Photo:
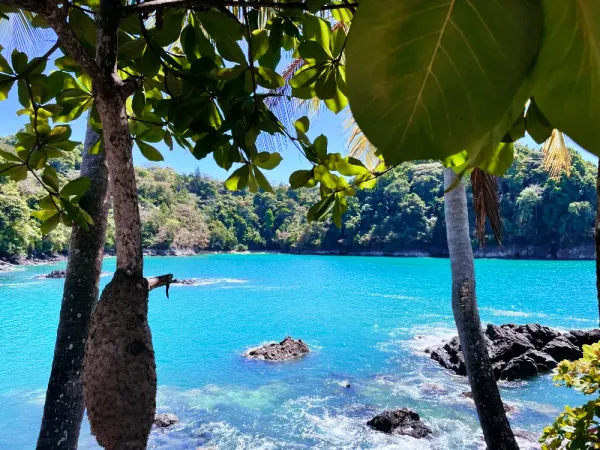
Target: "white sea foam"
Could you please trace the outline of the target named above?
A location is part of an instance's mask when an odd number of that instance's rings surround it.
[[[549,316],[543,313],[533,312],[528,312],[513,310],[504,310],[491,308],[487,307],[483,307],[480,311],[485,311],[490,313],[495,316],[508,317],[520,317],[545,318]]]
[[[39,280],[37,281],[28,281],[20,283],[8,283],[4,284],[0,283],[0,287],[5,288],[27,288],[31,286],[32,285],[38,285],[43,283],[43,281]]]
[[[402,345],[410,350],[414,353],[422,355],[426,355],[424,352],[427,348],[439,345],[443,342],[448,340],[457,335],[456,329],[443,324],[436,325],[417,326],[410,329],[411,338],[407,340],[403,341]]]
[[[406,300],[413,301],[418,300],[422,300],[421,298],[412,296],[402,295],[382,294],[374,293],[368,294],[373,297],[377,297],[393,299]]]
[[[237,284],[248,283],[248,280],[232,278],[193,278],[188,279],[194,282],[190,284],[181,284],[177,283],[172,285],[174,287],[176,286],[179,287],[208,286],[211,285],[220,285]]]

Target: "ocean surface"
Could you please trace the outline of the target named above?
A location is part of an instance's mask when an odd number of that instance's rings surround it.
[[[197,278],[197,286],[172,286],[168,300],[163,290],[151,292],[149,314],[158,368],[158,412],[174,412],[182,422],[168,430],[152,430],[149,449],[194,449],[205,447],[224,449],[479,449],[484,447],[473,404],[460,393],[469,390],[466,379],[448,373],[425,355],[423,349],[455,334],[451,309],[449,261],[445,259],[248,254],[145,258],[146,276],[172,273],[179,278]],[[37,438],[58,321],[63,280],[41,279],[35,277],[66,265],[29,267],[0,275],[0,449],[33,449]],[[597,320],[593,261],[528,261],[480,260],[476,261],[478,298],[483,321],[497,324],[537,322],[562,329],[592,328]],[[568,404],[583,403],[582,395],[553,385],[549,375],[525,382],[500,384],[504,401],[516,409],[509,417],[513,427],[539,433]],[[414,408],[434,431],[432,439],[421,440],[383,435],[366,427],[365,422],[381,410],[404,407]],[[305,340],[312,350],[306,359],[288,363],[270,363],[244,360],[243,351],[258,344],[282,339],[288,335]],[[85,419],[79,448],[98,449]],[[115,259],[106,259],[104,271],[114,272]],[[347,380],[351,388],[341,387]],[[111,276],[102,277],[103,285]]]

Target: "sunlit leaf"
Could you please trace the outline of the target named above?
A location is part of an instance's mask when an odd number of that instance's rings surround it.
[[[486,2],[433,0],[417,2],[399,2],[372,1],[362,4],[354,17],[346,51],[348,74],[348,94],[357,123],[390,164],[413,159],[443,159],[473,145],[502,119],[528,74],[538,51],[542,28],[541,0],[508,0]]]
[[[229,178],[225,182],[225,187],[230,190],[234,191],[242,189],[247,186],[248,182],[249,174],[249,165],[243,165],[243,166],[235,170]]]

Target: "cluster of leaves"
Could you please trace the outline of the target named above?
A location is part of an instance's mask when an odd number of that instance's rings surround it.
[[[514,153],[513,143],[527,132],[539,143],[549,137],[553,128],[561,130],[583,147],[598,154],[600,134],[593,125],[599,108],[598,93],[600,59],[595,51],[599,30],[596,25],[600,12],[591,2],[539,0],[509,0],[501,2],[481,2],[461,1],[431,4],[427,2],[364,2],[356,13],[347,47],[348,95],[357,123],[389,164],[410,160],[439,159],[463,173],[477,166],[490,174],[501,175],[510,167]]]
[[[293,99],[317,98],[336,114],[347,106],[344,57],[348,26],[352,20],[353,8],[338,2],[310,1],[297,7],[267,8],[251,5],[231,7],[168,7],[147,13],[134,5],[124,6],[119,29],[118,72],[122,79],[136,80],[138,88],[126,101],[131,137],[143,155],[150,161],[162,161],[163,156],[155,144],[161,142],[171,149],[176,144],[188,150],[199,160],[211,155],[221,168],[233,171],[225,184],[230,190],[273,191],[263,171],[277,167],[282,159],[281,154],[259,150],[259,135],[281,135],[292,141],[312,165],[311,169],[296,173],[290,178],[294,187],[321,185],[322,199],[309,214],[309,220],[320,220],[333,210],[335,223],[341,225],[341,215],[347,208],[346,197],[356,193],[345,177],[356,176],[354,186],[371,187],[375,176],[360,161],[327,153],[327,140],[321,136],[312,144],[307,137],[308,121],[305,117],[296,123],[296,137],[292,136],[276,115],[278,106]],[[63,188],[58,187],[47,161],[75,145],[67,141],[70,130],[67,124],[89,110],[91,124],[98,133],[102,132],[90,79],[74,59],[66,53],[54,60],[55,71],[46,76],[44,71],[52,52],[28,62],[25,54],[14,51],[12,64],[0,59],[0,99],[5,99],[15,82],[23,108],[19,113],[31,116],[25,134],[17,136],[22,149],[17,162],[2,154],[9,164],[1,174],[18,181],[26,177],[29,171],[38,178],[37,171],[44,171],[39,179],[48,192],[48,198],[40,203],[39,219],[44,220],[44,231],[49,231],[59,222],[91,223],[89,217],[77,204],[87,186],[84,180]],[[80,2],[68,10],[68,23],[91,56],[95,54],[97,25],[93,13],[98,6],[97,2]],[[302,62],[287,80],[278,72],[286,51]],[[48,28],[43,16],[36,16],[32,26]],[[2,5],[0,11],[8,21],[13,9]],[[101,138],[91,151],[102,151],[104,142]]]
[[[441,164],[432,162],[404,163],[380,177],[374,189],[356,191],[356,196],[348,199],[348,210],[341,230],[329,219],[319,222],[308,222],[306,216],[311,207],[320,200],[320,188],[294,189],[287,185],[273,186],[273,192],[228,191],[220,181],[205,177],[200,172],[184,175],[167,168],[135,168],[141,212],[143,247],[152,251],[173,253],[203,250],[268,250],[288,252],[392,252],[425,251],[442,255],[446,247]],[[534,246],[540,248],[540,256],[592,242],[595,201],[595,167],[573,152],[571,174],[552,179],[544,169],[542,152],[517,146],[515,162],[499,183],[504,245],[517,247]],[[0,186],[0,256],[65,251],[68,240],[63,226],[44,237],[40,236],[38,220],[28,218],[45,192],[32,178],[17,185],[12,181]],[[77,161],[68,160],[78,149],[52,162],[58,173],[61,185],[76,177]],[[114,250],[114,229],[110,220],[106,250]],[[468,201],[473,202],[470,186],[467,187]],[[492,243],[493,237],[489,230],[485,240]],[[4,145],[3,150],[14,153],[14,148]],[[476,226],[471,216],[471,229]]]
[[[70,181],[61,186],[56,170],[51,163],[55,160],[74,150],[78,143],[70,140],[71,126],[60,124],[68,120],[65,116],[69,112],[62,107],[61,103],[70,101],[69,92],[79,85],[89,85],[88,79],[82,75],[78,81],[65,72],[56,71],[49,75],[43,74],[48,60],[43,57],[35,58],[30,61],[25,53],[14,50],[11,56],[11,64],[0,54],[0,99],[6,99],[9,90],[16,83],[18,87],[18,98],[22,108],[16,114],[29,116],[29,121],[21,132],[16,133],[15,152],[0,151],[3,161],[0,165],[0,176],[8,177],[14,181],[21,181],[27,178],[28,173],[32,173],[48,194],[39,200],[40,210],[35,212],[34,216],[42,221],[42,233],[47,234],[61,222],[69,227],[75,221],[87,228],[94,220],[77,204],[89,187],[89,180],[84,177]],[[50,123],[50,119],[55,121],[54,127]]]
[[[552,425],[546,427],[540,440],[543,450],[550,450],[562,448],[574,450],[595,449],[600,447],[600,438],[598,434],[598,428],[600,424],[600,398],[596,398],[579,407],[566,406],[564,410]],[[583,358],[576,361],[562,361],[558,366],[555,372],[554,380],[557,385],[576,389],[586,395],[597,395],[600,385],[600,343],[583,346]]]

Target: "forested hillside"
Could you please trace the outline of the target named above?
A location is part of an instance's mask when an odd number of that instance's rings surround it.
[[[406,164],[381,178],[375,189],[359,191],[356,198],[352,198],[341,231],[330,222],[308,223],[305,218],[308,207],[315,203],[318,193],[309,189],[293,190],[283,185],[275,187],[275,194],[226,191],[222,182],[205,177],[198,171],[193,174],[179,174],[168,168],[136,168],[140,196],[144,247],[162,253],[179,253],[207,250],[221,251],[236,250],[270,250],[298,252],[330,251],[353,252],[405,252],[416,251],[442,255],[445,248],[442,179],[442,167],[439,163],[423,162]],[[505,246],[542,246],[552,254],[561,249],[592,243],[596,198],[594,165],[583,160],[578,153],[572,151],[572,169],[569,178],[564,174],[558,179],[551,179],[544,169],[540,151],[519,147],[512,167],[500,182],[501,208],[504,229],[503,242]],[[0,178],[0,256],[7,257],[67,252],[69,231],[61,226],[43,239],[30,212],[42,193],[32,180],[17,184]],[[54,165],[61,177],[73,178],[79,169],[80,148]],[[110,251],[114,244],[114,233],[111,218],[107,246]],[[11,149],[11,137],[0,142],[4,149]]]

